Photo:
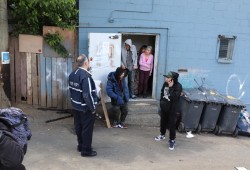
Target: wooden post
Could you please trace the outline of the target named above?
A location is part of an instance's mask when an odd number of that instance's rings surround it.
[[[111,128],[110,122],[107,110],[106,105],[104,99],[102,88],[102,83],[100,83],[100,94],[102,106],[104,113],[107,125],[108,128]]]
[[[33,101],[32,96],[33,98],[32,89],[32,73],[31,66],[32,68],[31,63],[31,53],[26,53],[27,69],[27,104],[32,104],[32,99]]]
[[[3,87],[4,83],[0,80],[0,108],[6,108],[11,106],[10,102],[5,94],[5,91],[4,93]]]

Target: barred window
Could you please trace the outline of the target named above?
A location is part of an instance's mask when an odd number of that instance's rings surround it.
[[[219,47],[218,54],[218,62],[223,63],[232,63],[233,54],[235,42],[236,36],[230,37],[225,36],[221,35],[219,35],[218,38],[219,44],[218,42]]]

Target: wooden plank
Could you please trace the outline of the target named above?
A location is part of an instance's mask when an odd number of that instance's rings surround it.
[[[21,59],[20,57],[21,61],[21,69],[22,67],[21,72],[21,96],[22,102],[25,102],[26,104],[27,100],[27,60],[26,53],[20,53]]]
[[[63,58],[62,61],[61,65],[63,66],[61,67],[65,69],[62,69],[62,92],[63,98],[62,96],[63,109],[67,109],[67,100],[68,102],[67,97],[67,86],[68,84],[67,79],[68,81],[67,72],[67,59]]]
[[[17,38],[13,37],[10,37],[9,46],[10,50],[9,48],[10,56],[10,75],[11,91],[11,102],[13,105],[16,101],[15,94],[15,41],[17,41]]]
[[[31,68],[31,53],[26,53],[27,67],[27,102],[28,104],[32,104],[33,97],[32,92],[32,80],[31,71],[32,73]]]
[[[31,75],[32,89],[32,93],[33,97],[32,95],[33,101],[31,102],[35,105],[39,104],[38,103],[38,81],[37,74],[38,76],[37,69],[37,54],[35,53],[31,53]]]
[[[44,107],[46,107],[46,77],[45,73],[46,63],[46,58],[42,55],[44,54],[40,54],[40,58],[39,56],[40,60],[40,92],[41,96],[40,98],[41,100],[40,105]]]
[[[62,100],[62,71],[63,69],[61,65],[62,59],[63,58],[57,58],[57,74],[56,72],[57,76],[57,87],[58,103],[58,108],[62,109],[63,108],[62,103],[63,105]]]
[[[52,63],[52,58],[50,57],[46,57],[46,90],[47,98],[47,102],[46,106],[48,107],[52,107],[52,83],[51,79],[52,81],[51,71],[52,65],[51,67]]]
[[[19,52],[23,52],[28,53],[26,52],[33,53],[42,53],[43,47],[43,38],[42,36],[28,35],[23,34],[19,34]]]
[[[68,78],[70,74],[72,71],[72,58],[68,58],[67,61],[67,108],[70,109],[72,108],[71,103],[70,96],[70,92],[68,86]]]
[[[52,107],[57,107],[58,103],[57,98],[58,97],[57,94],[57,62],[55,57],[53,57],[52,60],[52,68],[51,72],[52,76]]]
[[[15,79],[16,85],[15,83],[16,98],[16,102],[19,103],[21,102],[21,60],[20,56],[21,58],[19,51],[19,45],[18,41],[19,40],[15,41],[15,75],[16,75]]]
[[[108,128],[111,128],[110,122],[107,110],[106,105],[104,99],[103,90],[102,83],[100,83],[100,94],[102,106],[104,112],[105,120],[106,118],[106,123]]]
[[[37,75],[38,83],[37,87],[38,85],[38,105],[41,105],[41,81],[40,76],[41,78],[40,73],[41,75],[40,70],[40,54],[37,54],[36,59],[37,57],[37,71],[38,77]]]

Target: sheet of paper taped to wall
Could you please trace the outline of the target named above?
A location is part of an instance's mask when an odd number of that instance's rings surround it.
[[[100,97],[100,88],[101,80],[94,80],[97,92],[98,97]]]

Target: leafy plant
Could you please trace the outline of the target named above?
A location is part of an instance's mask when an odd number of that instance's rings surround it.
[[[68,51],[66,49],[61,43],[63,39],[63,37],[57,32],[54,34],[49,33],[45,34],[44,39],[46,43],[48,43],[51,48],[56,52],[63,57],[68,57],[69,55]]]
[[[77,8],[78,0],[8,0],[8,5],[11,10],[12,17],[14,21],[14,27],[13,34],[16,35],[21,34],[42,35],[43,26],[57,26],[64,29],[65,28],[74,29],[78,22],[78,10]],[[55,50],[56,52],[64,57],[68,57],[68,53],[64,46],[61,44],[62,38],[58,33],[54,34],[46,34],[44,38],[51,48]]]
[[[42,29],[44,25],[51,26],[57,26],[61,28],[65,28],[74,29],[78,22],[78,13],[77,0],[8,0],[8,5],[11,10],[12,17],[14,21],[14,30],[13,32],[15,36],[21,33],[24,34],[42,35]]]

